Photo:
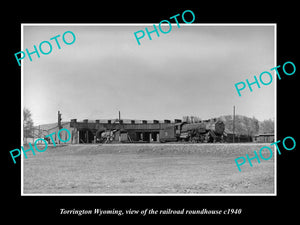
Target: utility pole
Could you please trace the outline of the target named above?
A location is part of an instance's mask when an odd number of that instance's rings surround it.
[[[62,128],[61,121],[62,120],[61,117],[62,113],[61,115],[60,111],[58,111],[58,129],[60,130]],[[60,145],[60,140],[58,142]]]
[[[41,134],[40,124],[39,126],[38,130],[39,128],[38,134],[38,138],[41,138],[42,135]]]
[[[122,127],[121,120],[121,114],[119,110],[119,135],[118,139],[119,137],[119,142],[121,142],[121,125]]]
[[[235,143],[235,106],[233,106],[233,143]]]
[[[58,111],[58,128],[61,129],[62,128],[61,123],[62,118],[61,117],[62,113],[61,115],[60,111]]]

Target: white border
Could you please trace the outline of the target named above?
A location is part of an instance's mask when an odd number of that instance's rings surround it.
[[[275,113],[274,122],[275,142],[277,142],[277,77],[275,80],[274,86],[275,85],[274,91],[275,105]],[[277,150],[275,146],[274,147],[274,160],[275,164],[274,169],[274,195],[277,196]],[[274,63],[275,63],[274,67],[278,66],[277,65],[277,25],[275,22],[274,27]],[[276,77],[275,74],[274,77]]]
[[[23,188],[24,184],[23,183],[23,154],[21,154],[21,196],[277,196],[277,152],[274,145],[274,193],[266,193],[262,194],[258,193],[243,193],[223,194],[219,193],[213,194],[153,194],[134,194],[130,193],[116,194],[89,194],[83,193],[69,194],[65,193],[49,194],[23,194]],[[24,26],[153,26],[153,24],[158,25],[158,23],[131,23],[127,24],[111,23],[57,23],[21,23],[21,51],[25,50],[24,49],[24,30]],[[187,24],[183,23],[179,26],[274,26],[274,67],[277,66],[277,23],[202,23],[204,24],[195,23]],[[23,61],[21,61],[21,146],[23,146],[23,90]],[[277,79],[275,79],[275,86],[274,90],[275,98],[275,116],[274,120],[275,124],[275,141],[277,141]],[[177,23],[172,23],[172,26],[177,26]],[[162,24],[163,26],[167,26],[167,24]]]

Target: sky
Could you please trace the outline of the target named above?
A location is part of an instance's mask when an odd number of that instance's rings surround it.
[[[47,55],[40,54],[40,58],[35,54],[31,55],[32,61],[26,56],[22,63],[23,89],[23,106],[30,110],[35,125],[56,122],[58,109],[62,114],[63,121],[88,119],[92,120],[117,118],[119,109],[123,119],[144,119],[149,120],[180,119],[184,116],[191,115],[206,119],[231,114],[235,104],[236,114],[254,117],[260,120],[275,118],[275,78],[270,85],[263,86],[259,89],[254,84],[252,93],[247,87],[239,98],[234,84],[248,79],[254,82],[254,75],[259,76],[261,72],[268,71],[275,66],[274,25],[263,26],[255,25],[250,26],[234,25],[205,25],[197,24],[181,25],[179,29],[175,23],[168,34],[161,33],[158,38],[155,32],[151,34],[152,41],[146,36],[140,40],[140,46],[135,39],[134,32],[147,28],[151,31],[154,24],[128,25],[53,25],[23,25],[23,52],[27,47],[30,52],[34,50],[33,45],[39,46],[42,41],[49,41],[52,45],[52,52]],[[67,46],[61,39],[65,31],[72,31],[76,37],[75,43]],[[55,41],[49,39],[57,35],[61,35],[58,39],[61,49],[57,48]],[[66,35],[66,41],[72,41],[71,35]],[[43,47],[44,51],[48,51],[46,43]],[[272,71],[273,79],[277,76]]]

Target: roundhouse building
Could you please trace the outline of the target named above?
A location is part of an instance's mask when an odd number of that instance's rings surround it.
[[[86,143],[93,143],[122,142],[159,142],[160,138],[159,136],[160,130],[165,129],[166,127],[182,122],[178,119],[173,120],[175,121],[167,120],[162,121],[156,120],[111,120],[89,120],[77,121],[77,119],[71,119],[71,122],[62,122],[60,128],[58,125],[52,124],[52,127],[48,125],[42,125],[40,126],[43,131],[43,135],[45,136],[54,132],[56,133],[54,140],[58,143],[60,143],[59,139],[57,138],[57,134],[61,127],[69,130],[71,134],[71,139],[67,143],[73,144]],[[61,132],[61,138],[65,141],[68,137],[66,132]]]

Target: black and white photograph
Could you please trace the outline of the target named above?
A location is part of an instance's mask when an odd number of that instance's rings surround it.
[[[269,223],[284,218],[291,220],[298,215],[298,207],[294,204],[297,194],[299,164],[297,146],[298,123],[297,50],[297,6],[291,2],[271,3],[255,2],[197,2],[195,6],[174,2],[165,5],[152,2],[129,3],[85,2],[34,3],[29,2],[8,4],[2,14],[3,27],[2,60],[4,72],[2,76],[2,155],[4,199],[3,220],[21,223],[46,221],[57,223],[81,223],[103,224],[106,219],[111,223],[119,219],[122,224],[136,220],[166,219],[169,224],[173,219],[184,222],[215,223],[215,219],[223,223],[242,222]]]
[[[277,192],[276,147],[272,145],[276,140],[276,107],[277,81],[274,68],[278,65],[276,58],[276,23],[251,24],[235,23],[216,24],[184,23],[177,24],[173,20],[171,23],[119,24],[46,24],[22,23],[22,51],[16,64],[21,63],[22,95],[21,99],[22,121],[21,139],[25,154],[20,152],[21,164],[21,196],[50,195],[133,196],[206,196],[275,196]],[[293,66],[286,64],[286,72],[291,73]],[[291,140],[286,140],[287,146],[291,147]]]

